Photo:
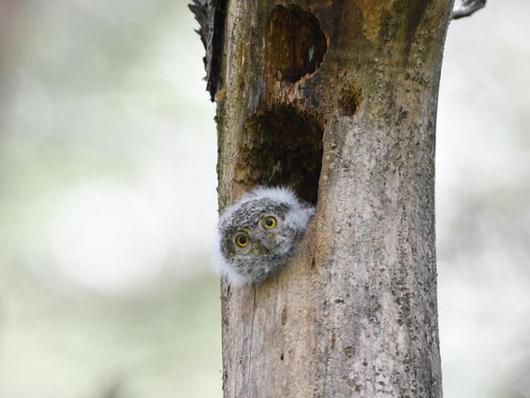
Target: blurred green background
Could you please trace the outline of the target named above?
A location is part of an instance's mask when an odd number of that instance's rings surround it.
[[[193,30],[197,27],[183,0],[47,0],[0,0],[0,398],[118,398],[221,397],[220,321],[218,278],[211,271],[211,251],[216,220],[216,138],[213,107],[205,90],[202,45]],[[437,151],[437,206],[440,322],[445,396],[461,398],[530,398],[530,148],[530,23],[530,3],[526,0],[490,1],[487,8],[471,18],[450,24],[440,94]]]

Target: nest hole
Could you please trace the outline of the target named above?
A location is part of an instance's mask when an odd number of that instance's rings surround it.
[[[316,16],[312,13],[294,5],[287,6],[277,5],[271,12],[265,35],[265,58],[267,65],[268,74],[280,80],[291,82],[295,82],[305,75],[313,73],[320,66],[327,48],[326,37],[320,28],[320,24]]]
[[[353,116],[357,111],[359,106],[362,101],[363,97],[361,88],[356,86],[350,86],[343,90],[340,95],[338,103],[340,112],[344,116]]]
[[[322,141],[323,137],[323,128],[314,116],[300,112],[292,106],[280,105],[266,111],[252,116],[247,121],[244,127],[242,140],[236,166],[236,173],[239,180],[250,186],[284,186],[292,188],[301,198],[316,205],[318,194],[318,184],[321,170],[323,149]]]

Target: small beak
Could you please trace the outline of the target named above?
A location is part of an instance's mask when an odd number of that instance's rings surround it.
[[[273,250],[274,242],[271,235],[261,232],[257,233],[253,236],[253,237],[256,242],[258,242],[259,247],[267,254],[268,254]]]

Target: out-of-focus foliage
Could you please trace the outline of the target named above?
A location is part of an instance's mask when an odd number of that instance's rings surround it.
[[[521,398],[530,396],[530,219],[530,113],[528,105],[530,101],[530,25],[527,20],[530,13],[530,3],[523,0],[489,1],[486,7],[469,18],[452,22],[447,39],[440,92],[437,140],[437,215],[440,324],[444,387],[444,395],[448,397]]]
[[[220,324],[217,277],[209,271],[216,212],[215,173],[216,137],[212,106],[204,90],[201,42],[193,31],[194,22],[184,3],[166,0],[72,1],[15,1],[2,18],[9,21],[9,36],[2,46],[0,150],[0,396],[13,398],[40,397],[215,397],[221,395]]]
[[[0,396],[9,398],[178,397],[221,397],[220,324],[217,278],[208,270],[216,216],[215,173],[216,139],[212,105],[205,90],[201,44],[185,2],[166,0],[3,1],[0,7]],[[530,6],[525,0],[494,2],[471,18],[450,24],[441,88],[437,151],[437,204],[440,317],[445,396],[458,398],[530,398],[530,294],[530,132],[530,89],[530,26],[527,22]]]

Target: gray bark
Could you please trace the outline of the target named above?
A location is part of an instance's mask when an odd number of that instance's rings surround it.
[[[280,397],[442,397],[437,317],[434,212],[434,158],[437,97],[444,42],[453,2],[449,0],[407,0],[370,1],[297,0],[284,7],[268,1],[231,0],[227,2],[219,86],[217,94],[219,202],[221,209],[256,185],[289,185],[318,208],[298,253],[283,272],[258,287],[233,288],[222,282],[224,396],[245,398]]]

